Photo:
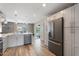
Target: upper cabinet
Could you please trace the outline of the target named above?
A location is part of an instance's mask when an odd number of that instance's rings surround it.
[[[75,5],[75,26],[76,28],[79,27],[79,4]]]
[[[14,25],[16,24],[12,22],[8,22],[7,24],[2,23],[2,33],[10,33],[15,32],[16,25]]]
[[[34,24],[28,24],[28,32],[33,33],[34,33]]]
[[[75,8],[74,6],[71,7],[64,10],[63,11],[64,23],[64,27],[71,28],[75,27],[74,26],[74,16],[75,10],[74,12]]]
[[[63,11],[61,11],[47,18],[48,23],[49,22],[56,19],[63,17]]]

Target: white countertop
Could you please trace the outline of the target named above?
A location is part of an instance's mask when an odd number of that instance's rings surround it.
[[[6,34],[0,34],[0,37],[4,37],[15,34],[13,33],[8,33]]]
[[[25,33],[14,33],[17,34],[21,35],[28,34],[32,34],[34,33],[27,32]]]
[[[28,32],[26,33],[10,33],[4,34],[0,34],[0,37],[4,37],[12,35],[21,35],[30,34],[34,34],[32,33]]]

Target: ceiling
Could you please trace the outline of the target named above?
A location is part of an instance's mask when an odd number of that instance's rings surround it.
[[[44,17],[52,15],[54,13],[59,11],[72,5],[73,5],[73,3],[69,4],[71,3],[47,3],[45,7],[42,6],[42,3],[0,3],[0,11],[1,11],[5,14],[6,18],[7,21],[18,22],[32,23],[34,23],[38,21]]]

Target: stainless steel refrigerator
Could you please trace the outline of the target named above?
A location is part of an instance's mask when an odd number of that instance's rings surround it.
[[[64,54],[64,50],[63,52],[64,48],[63,50],[64,46],[63,44],[64,42],[64,38],[63,40],[64,35],[63,31],[64,33],[63,29],[64,21],[63,23],[63,18],[59,18],[59,19],[54,20],[50,22],[49,23],[49,29],[50,27],[49,31],[49,35],[48,46],[49,50],[55,54],[55,55],[59,56],[63,56]]]

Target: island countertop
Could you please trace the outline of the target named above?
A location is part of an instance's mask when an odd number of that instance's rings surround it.
[[[34,33],[27,32],[25,33],[10,33],[4,34],[0,34],[0,37],[4,37],[12,35],[23,35],[28,34],[32,34]]]

